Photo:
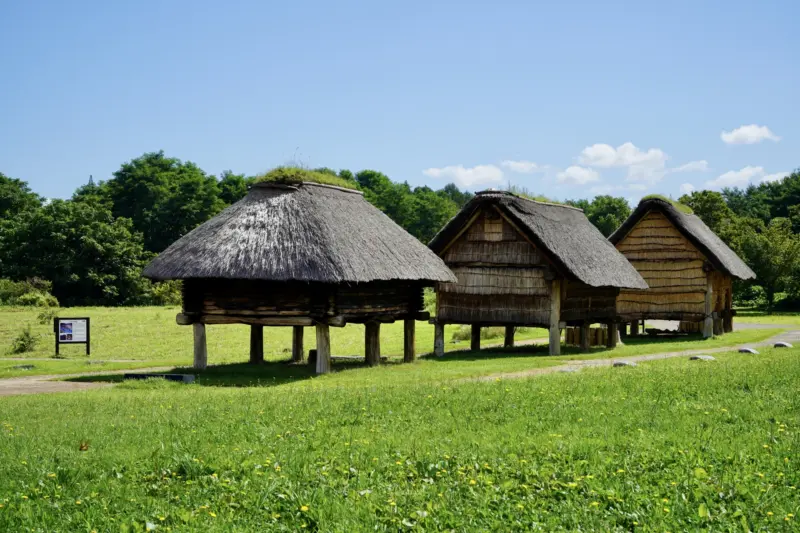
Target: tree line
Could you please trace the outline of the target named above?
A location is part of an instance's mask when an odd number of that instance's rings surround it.
[[[152,283],[140,274],[149,260],[179,238],[243,197],[257,177],[226,171],[219,176],[209,175],[194,163],[167,156],[162,152],[147,153],[124,164],[108,179],[80,186],[69,199],[46,201],[22,180],[0,174],[0,279],[18,283],[14,291],[46,285],[63,305],[143,305],[176,302],[179,288],[176,283]],[[704,191],[681,198],[752,266],[765,256],[786,258],[785,247],[797,246],[800,220],[800,175],[794,174],[782,182],[716,193]],[[353,182],[370,202],[425,244],[473,195],[451,183],[437,190],[424,186],[412,187],[406,182],[396,182],[377,170],[314,169]],[[631,214],[626,199],[604,195],[591,199],[564,202],[583,209],[590,221],[607,237]],[[800,268],[788,259],[764,273],[763,293],[772,303],[779,291],[800,292]],[[524,189],[509,187],[512,191],[530,196]],[[749,287],[741,287],[739,293],[748,294]],[[0,304],[4,296],[0,283]],[[780,242],[781,254],[774,249]]]

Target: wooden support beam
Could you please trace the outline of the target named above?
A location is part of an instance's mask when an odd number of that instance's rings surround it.
[[[330,337],[329,326],[326,324],[316,324],[316,340],[317,344],[316,371],[317,374],[322,374],[330,372]]]
[[[707,283],[707,287],[705,295],[705,306],[704,308],[705,316],[703,328],[703,338],[709,338],[713,336],[713,319],[712,315],[713,305],[713,287],[710,274]]]
[[[723,319],[723,333],[729,333],[733,331],[733,322],[732,303],[732,297],[730,289],[726,289],[725,294],[725,313]]]
[[[334,327],[345,327],[346,323],[345,317],[341,316],[332,316],[325,319],[324,322],[328,325]]]
[[[411,319],[404,319],[404,362],[409,363],[414,361],[416,357],[415,346],[415,320]]]
[[[549,331],[549,355],[560,355],[561,333],[560,325],[561,305],[561,279],[555,279],[551,281],[550,302]]]
[[[178,313],[176,316],[176,323],[179,325],[190,325],[194,323],[194,318],[190,315],[182,313]]]
[[[199,323],[193,323],[194,345],[194,362],[193,367],[198,370],[203,370],[207,368],[207,346],[205,324]]]
[[[633,336],[638,336],[639,334],[639,320],[637,319],[632,322],[631,323],[630,335]]]
[[[514,326],[506,326],[505,329],[504,348],[510,348],[514,346],[514,339],[516,327]]]
[[[616,348],[619,340],[618,326],[617,322],[610,322],[607,326],[607,333],[606,346],[611,349]]]
[[[304,328],[301,326],[293,326],[292,353],[292,362],[302,362],[304,358],[304,339],[303,341],[304,333]]]
[[[264,362],[263,343],[263,325],[250,325],[250,364],[261,364]]]
[[[365,324],[365,355],[366,363],[370,366],[377,366],[380,362],[380,323],[376,322],[369,322]]]
[[[434,357],[440,357],[444,356],[444,330],[445,328],[444,324],[438,323],[434,323]]]
[[[620,326],[619,331],[621,340],[627,337],[628,331],[628,325],[626,322],[622,322],[619,326]]]
[[[590,323],[585,323],[580,326],[580,352],[588,352],[590,348],[590,342],[589,338],[590,328]]]
[[[471,327],[471,351],[479,351],[481,343],[481,326],[473,324]]]

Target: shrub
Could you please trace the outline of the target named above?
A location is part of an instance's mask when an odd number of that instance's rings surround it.
[[[49,292],[52,288],[52,283],[46,280],[39,278],[31,278],[24,281],[14,281],[7,279],[0,279],[0,304],[5,305],[35,306],[44,307],[58,307],[58,300]]]
[[[58,310],[53,308],[47,308],[39,313],[37,317],[38,324],[48,324],[52,323],[58,314]]]
[[[15,305],[41,307],[58,307],[60,302],[52,295],[48,293],[36,292],[29,292],[20,296],[13,302]]]
[[[182,297],[182,286],[181,282],[176,280],[177,281],[169,281],[154,283],[150,292],[149,303],[153,305],[165,306],[170,305],[180,305]]]
[[[19,354],[33,351],[39,340],[37,336],[33,335],[30,325],[27,325],[13,341],[11,346],[10,353],[13,354]]]

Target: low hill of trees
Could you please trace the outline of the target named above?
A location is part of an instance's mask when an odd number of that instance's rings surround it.
[[[219,176],[209,175],[194,163],[166,156],[163,151],[148,153],[124,163],[109,179],[80,186],[70,199],[46,202],[23,181],[0,173],[0,278],[18,281],[35,278],[51,281],[53,295],[64,305],[138,305],[174,301],[178,297],[177,284],[152,284],[141,276],[142,267],[154,256],[183,235],[244,196],[255,177],[226,171]],[[800,174],[795,173],[783,180],[742,189],[727,189],[722,192],[698,191],[679,199],[692,208],[715,232],[747,261],[760,277],[755,284],[737,287],[737,297],[760,300],[771,307],[780,293],[787,293],[793,298],[800,294],[800,237]],[[355,183],[368,200],[425,244],[473,195],[451,183],[437,190],[395,181],[377,170],[315,169]],[[563,202],[583,209],[590,221],[607,237],[630,215],[631,207],[624,198],[602,195],[589,200],[568,200]]]

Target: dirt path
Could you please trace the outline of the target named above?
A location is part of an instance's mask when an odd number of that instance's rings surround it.
[[[729,352],[737,346],[728,346],[701,350],[690,350],[650,354],[620,358],[615,358],[584,360],[569,360],[561,365],[507,373],[499,373],[476,378],[477,381],[491,381],[499,379],[517,379],[558,372],[577,372],[584,368],[607,367],[613,366],[614,363],[623,361],[630,362],[640,362],[704,354],[709,355],[717,353]],[[752,343],[752,346],[771,346],[775,343],[781,341],[788,342],[792,344],[800,343],[800,330],[788,330],[758,343]],[[763,329],[782,327],[774,325],[744,324],[742,329],[753,329],[757,327]]]
[[[64,379],[85,376],[98,375],[121,374],[132,372],[164,372],[172,369],[174,367],[155,367],[147,368],[70,374],[31,376],[12,378],[0,379],[0,397],[15,395],[78,391],[83,390],[108,387],[113,383],[58,381]]]

